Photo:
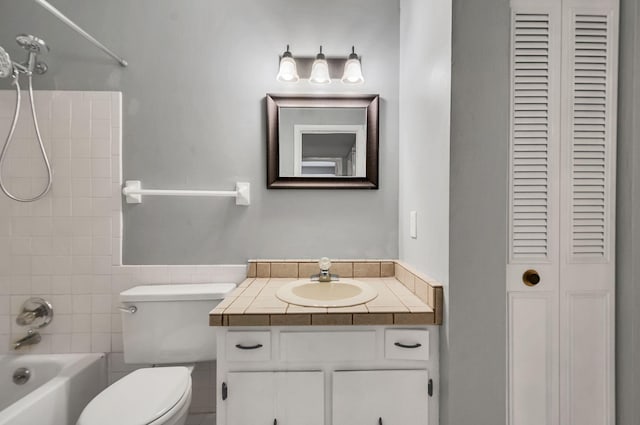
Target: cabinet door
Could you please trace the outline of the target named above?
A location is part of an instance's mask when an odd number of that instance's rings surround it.
[[[428,372],[424,370],[385,370],[383,371],[338,371],[333,373],[333,425],[428,425]]]
[[[277,425],[324,425],[324,411],[325,407],[324,392],[324,373],[319,371],[314,371],[310,372],[279,372],[275,373],[276,390],[276,411]]]
[[[228,393],[228,397],[226,401],[226,411],[227,425],[272,425],[276,416],[275,409],[274,372],[230,372],[227,377]]]
[[[227,425],[324,425],[324,376],[322,372],[314,371],[312,372],[231,372],[227,374],[228,395],[226,409]]]

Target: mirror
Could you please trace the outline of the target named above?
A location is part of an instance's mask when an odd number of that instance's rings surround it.
[[[267,138],[268,188],[355,188],[378,189],[378,95],[352,95],[348,96],[326,95],[322,96],[298,95],[279,95],[267,94],[267,117],[268,129]]]

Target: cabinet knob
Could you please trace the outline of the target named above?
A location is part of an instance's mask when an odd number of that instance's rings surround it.
[[[539,274],[536,270],[530,269],[526,271],[523,274],[522,281],[523,279],[524,284],[530,287],[536,286],[541,280],[541,278]]]
[[[379,417],[378,424],[379,425],[383,425],[383,422],[381,417]]]

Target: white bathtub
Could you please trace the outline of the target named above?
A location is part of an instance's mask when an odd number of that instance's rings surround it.
[[[12,355],[0,356],[0,425],[74,425],[85,405],[106,386],[106,360],[104,354],[63,354],[51,355],[43,354],[41,355]],[[30,369],[31,376],[28,382],[22,385],[15,384],[12,379],[14,371],[20,368]]]

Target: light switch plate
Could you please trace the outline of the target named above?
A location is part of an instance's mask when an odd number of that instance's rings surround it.
[[[410,211],[410,237],[414,239],[417,239],[417,211]]]

